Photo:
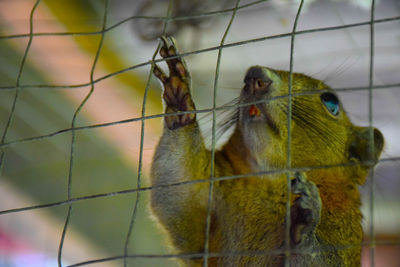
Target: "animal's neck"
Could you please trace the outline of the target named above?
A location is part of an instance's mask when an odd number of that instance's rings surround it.
[[[250,133],[246,133],[242,128],[237,127],[227,143],[223,148],[224,152],[228,157],[233,166],[234,171],[241,174],[246,173],[253,173],[265,171],[269,169],[269,165],[267,157],[261,155],[265,155],[265,140],[261,140],[254,132]]]

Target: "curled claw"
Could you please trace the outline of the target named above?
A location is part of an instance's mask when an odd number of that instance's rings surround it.
[[[166,113],[196,110],[190,94],[190,75],[187,70],[185,62],[178,54],[174,39],[170,37],[161,36],[161,47],[159,52],[161,57],[164,58],[168,66],[169,72],[169,77],[156,65],[154,65],[153,72],[156,77],[162,82],[164,89],[163,97],[166,104]],[[189,113],[167,116],[165,118],[165,122],[168,128],[172,130],[179,128],[192,123],[195,121],[195,114]]]
[[[308,181],[304,173],[297,172],[294,179],[291,182],[293,194],[300,195],[295,199],[291,209],[291,228],[290,230],[292,243],[296,245],[308,243],[313,237],[315,229],[320,220],[321,202],[318,189],[315,184],[310,181]]]
[[[156,65],[154,65],[153,69],[153,73],[163,84],[167,82],[168,78],[164,72]]]
[[[190,83],[190,76],[188,71],[187,70],[186,64],[183,58],[179,57],[175,58],[174,58],[166,60],[169,70],[171,74],[176,75],[186,81],[184,82]],[[172,37],[168,37],[162,36],[161,38],[162,46],[160,49],[160,56],[163,58],[174,57],[178,55],[177,48],[175,41]]]
[[[307,181],[308,182],[304,174],[299,172],[296,172],[295,174],[295,178],[291,180],[292,189],[292,193],[297,194],[299,194],[307,196],[309,195],[308,189],[306,185]]]
[[[160,56],[163,58],[171,57],[176,55],[176,47],[174,39],[171,37],[162,36],[160,39],[162,43],[162,45],[160,49]]]

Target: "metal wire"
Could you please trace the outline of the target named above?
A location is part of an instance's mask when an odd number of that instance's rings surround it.
[[[370,54],[369,77],[368,104],[369,127],[369,158],[373,160],[375,153],[374,131],[373,124],[373,91],[372,89],[374,81],[373,79],[374,75],[374,27],[375,5],[375,0],[372,0],[371,5],[371,12],[370,35]],[[370,218],[371,222],[369,231],[370,239],[369,251],[370,253],[370,266],[373,267],[375,266],[375,231],[374,216],[375,212],[374,208],[375,198],[375,192],[376,188],[374,171],[373,167],[370,173],[371,186],[370,191]]]
[[[200,14],[196,14],[188,16],[172,16],[174,17],[168,16],[164,17],[160,16],[132,16],[122,20],[105,29],[101,31],[85,32],[62,32],[46,33],[48,32],[42,33],[35,33],[32,35],[36,37],[43,36],[76,36],[97,35],[101,34],[105,31],[109,31],[122,25],[130,21],[140,19],[152,20],[171,21],[190,20],[198,18],[208,17],[210,16],[221,15],[242,9],[244,9],[270,0],[259,0],[252,2],[236,7],[232,8],[209,12],[205,12]],[[15,35],[10,35],[0,36],[0,40],[3,39],[8,39],[23,38],[30,37],[30,34],[17,34]]]
[[[94,78],[94,73],[100,54],[103,44],[105,32],[104,30],[106,26],[107,21],[108,9],[108,0],[104,0],[104,9],[103,22],[102,29],[103,29],[98,46],[94,60],[91,69],[90,76],[91,86],[90,90],[86,96],[82,101],[74,113],[71,125],[71,128],[74,129],[75,127],[76,120],[80,112],[91,96],[94,92],[95,86],[93,82]],[[71,142],[69,164],[69,169],[67,185],[67,199],[70,200],[72,196],[72,185],[73,171],[75,150],[76,136],[75,130],[71,130]],[[62,267],[62,252],[65,238],[66,234],[70,221],[72,210],[72,204],[69,204],[66,218],[60,241],[57,260],[58,260],[58,266]]]
[[[242,251],[238,252],[236,251],[232,252],[226,251],[218,253],[209,253],[209,257],[228,257],[254,256],[275,255],[279,255],[284,253],[286,251],[283,249],[273,249],[275,250],[263,251]],[[178,254],[142,254],[128,255],[127,258],[138,259],[178,259],[183,259],[198,258],[203,256],[203,253],[182,253]],[[122,259],[126,256],[120,255],[122,256],[116,256],[105,258],[86,261],[66,266],[67,267],[73,267],[84,266],[99,263],[113,261]],[[338,249],[346,249],[354,247],[357,247],[361,244],[348,244],[350,245],[324,247],[324,249],[320,249],[319,252],[334,251]],[[388,241],[377,241],[376,244],[383,246],[398,246],[398,242]],[[292,249],[292,252],[299,254],[309,253],[301,249]],[[360,245],[369,245],[369,242],[364,242]]]
[[[221,47],[218,51],[218,56],[217,58],[215,75],[213,93],[213,109],[212,113],[213,117],[212,124],[212,138],[211,157],[211,161],[209,185],[209,189],[207,205],[207,212],[205,232],[205,236],[203,248],[204,253],[203,260],[203,267],[208,267],[209,247],[209,240],[211,220],[212,202],[215,175],[214,171],[215,163],[216,135],[216,106],[217,92],[219,76],[220,65],[222,53],[222,46],[224,45],[225,41],[234,19],[240,2],[240,0],[237,0],[230,19],[220,43],[220,47]]]
[[[210,179],[197,179],[183,182],[169,183],[165,184],[146,187],[137,188],[133,188],[124,190],[116,191],[105,193],[96,194],[73,198],[67,200],[38,205],[29,206],[25,207],[9,209],[0,211],[0,215],[25,211],[52,207],[65,205],[76,202],[99,198],[111,197],[126,194],[136,193],[138,191],[148,191],[152,190],[156,188],[164,188],[189,185],[201,183],[208,183]],[[281,174],[285,173],[289,171],[287,168],[277,170],[249,173],[238,175],[215,177],[213,181],[219,181],[237,179],[245,178],[250,177],[267,175],[276,174]],[[312,170],[322,169],[327,168],[344,167],[360,165],[357,163],[345,163],[347,164],[324,165],[312,167],[296,168],[291,168],[291,172],[304,172]],[[388,162],[395,162],[400,161],[400,157],[391,157],[389,158],[380,159],[377,163]]]
[[[295,38],[296,34],[295,34],[300,14],[305,0],[301,0],[297,12],[293,25],[290,48],[289,69],[288,90],[287,125],[287,154],[286,169],[289,171],[286,174],[287,191],[286,198],[285,226],[285,243],[284,264],[286,267],[290,267],[291,246],[290,237],[291,215],[291,178],[293,177],[292,166],[291,148],[292,140],[291,124],[292,122],[292,94],[293,62]]]
[[[138,166],[137,183],[136,199],[128,230],[124,247],[124,258],[123,256],[124,263],[124,267],[128,266],[127,265],[128,255],[128,248],[133,229],[134,224],[136,217],[137,211],[139,206],[141,182],[142,172],[143,154],[144,138],[145,124],[145,120],[141,120],[141,130],[140,145]],[[146,84],[142,105],[142,117],[145,117],[146,109],[147,97],[150,86],[150,82],[153,75],[154,65],[152,63],[151,67]],[[172,11],[172,7],[174,3],[174,0],[170,0],[165,21],[164,22],[163,31],[163,35],[165,34],[169,19],[171,15]],[[152,61],[154,62],[156,56],[159,50],[160,44],[154,53],[152,57]]]
[[[244,40],[244,41],[230,43],[222,45],[201,49],[194,51],[182,53],[178,56],[176,56],[160,59],[155,60],[154,63],[165,61],[170,59],[209,52],[222,48],[226,48],[240,46],[245,45],[251,43],[260,42],[268,40],[277,39],[287,37],[291,37],[293,32],[286,33],[273,35],[257,38]],[[297,35],[307,34],[311,33],[329,31],[338,30],[369,25],[372,24],[370,20],[364,22],[349,24],[338,26],[316,28],[307,30],[296,31],[294,34]],[[112,72],[93,81],[96,83],[109,78],[126,72],[132,70],[149,65],[153,64],[153,61],[149,60],[149,61],[134,65],[115,72]],[[74,88],[85,87],[91,85],[90,83],[81,83],[83,84],[69,85],[20,85],[19,88]],[[389,17],[387,18],[374,20],[374,24],[381,23],[391,22],[395,21],[400,20],[400,16],[393,17]],[[0,90],[12,90],[17,87],[11,86],[1,86]]]
[[[36,9],[40,2],[40,0],[37,0],[34,5],[32,9],[30,14],[29,25],[30,31],[29,36],[29,40],[24,53],[20,66],[17,77],[15,89],[15,93],[13,101],[7,122],[1,139],[1,144],[4,144],[11,124],[14,117],[16,107],[19,96],[20,90],[20,82],[21,76],[23,72],[28,54],[29,51],[33,40],[33,16],[36,10]],[[5,153],[3,149],[2,150],[0,156],[0,175],[1,175],[4,164],[5,157]]]
[[[53,132],[48,134],[20,139],[15,140],[2,143],[0,143],[0,148],[5,148],[14,145],[50,138],[56,136],[73,131],[79,131],[112,126],[117,125],[158,118],[169,116],[174,116],[183,114],[196,113],[206,113],[213,112],[214,109],[210,108],[211,109],[200,109],[193,111],[182,111],[165,114],[164,113],[147,116],[145,116],[106,123],[74,127],[64,129]],[[263,100],[250,102],[243,104],[229,105],[225,105],[214,108],[218,111],[222,110],[246,106],[254,104],[263,103],[275,100],[282,98],[287,98],[288,94],[280,96],[271,98],[267,100]],[[332,89],[338,92],[366,91],[371,87],[367,86],[360,87],[334,88]],[[305,90],[304,92],[292,93],[292,97],[298,96],[319,94],[325,91],[323,90]],[[376,85],[372,87],[373,90],[380,89],[389,89],[393,88],[400,87],[400,83],[393,83],[395,84]],[[157,59],[153,62],[156,63]]]
[[[58,265],[62,267],[62,250],[72,211],[73,204],[91,199],[106,198],[127,194],[137,194],[125,242],[123,255],[77,263],[69,266],[80,266],[122,259],[125,267],[129,258],[180,258],[203,257],[203,265],[207,266],[208,257],[215,257],[249,255],[286,254],[285,260],[293,251],[288,246],[283,249],[258,252],[228,253],[210,253],[208,248],[210,227],[210,217],[212,205],[213,185],[216,181],[235,179],[243,179],[256,176],[280,173],[286,173],[288,178],[288,201],[290,194],[290,174],[299,171],[307,171],[315,169],[356,165],[352,163],[301,168],[291,168],[291,104],[293,97],[299,95],[310,95],[322,92],[312,90],[300,93],[292,93],[292,84],[294,41],[296,35],[338,30],[370,25],[370,52],[369,85],[362,87],[336,88],[335,91],[356,91],[369,90],[369,123],[372,127],[373,117],[373,90],[380,89],[399,87],[400,83],[396,83],[376,86],[373,81],[374,65],[374,24],[400,20],[400,16],[391,17],[375,20],[375,1],[372,0],[370,21],[297,31],[296,27],[303,4],[303,0],[301,0],[291,32],[240,41],[226,44],[225,40],[238,9],[243,9],[268,1],[261,0],[242,5],[237,1],[234,8],[198,14],[191,16],[171,17],[170,9],[165,17],[139,16],[132,16],[107,27],[108,0],[104,1],[104,12],[102,30],[91,32],[67,32],[33,33],[33,15],[41,0],[36,0],[30,14],[30,34],[24,34],[0,36],[0,39],[29,38],[19,70],[15,86],[2,86],[0,90],[16,90],[12,106],[5,129],[1,138],[0,173],[4,164],[4,150],[10,146],[50,138],[62,134],[71,132],[70,160],[68,177],[67,200],[0,211],[0,215],[52,207],[67,205],[68,209],[58,251]],[[215,137],[216,123],[216,111],[239,106],[239,105],[218,107],[215,100],[217,92],[220,62],[223,49],[245,45],[250,43],[291,37],[289,80],[289,93],[278,98],[288,98],[288,159],[285,169],[214,178]],[[218,50],[218,55],[214,83],[214,90],[213,107],[210,109],[146,116],[146,104],[152,70],[147,81],[143,99],[141,117],[101,124],[82,126],[76,127],[76,119],[83,107],[94,91],[96,83],[131,70],[149,65],[153,67],[155,63],[174,58]],[[185,186],[200,183],[209,183],[208,208],[205,233],[204,252],[192,254],[169,254],[129,255],[128,249],[140,198],[140,192],[166,187]],[[151,60],[125,68],[121,70],[107,74],[94,80],[94,72],[102,47],[105,33],[114,29],[132,20],[141,19],[164,20],[164,31],[168,21],[182,20],[219,15],[232,12],[231,18],[219,45],[185,53],[172,57],[161,59],[155,59],[155,53]],[[213,115],[211,161],[211,179],[202,179],[145,187],[141,187],[142,166],[145,120],[188,113],[203,113],[211,111]],[[107,127],[114,125],[134,122],[141,121],[141,127],[140,150],[138,166],[137,186],[133,188],[124,190],[73,198],[72,194],[73,168],[76,137],[76,132],[89,129]],[[64,35],[78,36],[101,35],[98,47],[90,73],[90,82],[86,83],[71,85],[28,84],[24,85],[20,84],[20,80],[33,38],[44,36],[66,36]],[[70,128],[64,129],[43,135],[16,140],[7,141],[7,136],[15,111],[20,91],[30,89],[58,89],[67,88],[74,89],[81,88],[90,86],[90,91],[75,111]],[[374,220],[375,181],[373,171],[371,177],[370,206],[371,226],[369,230],[371,240],[362,244],[369,245],[371,266],[375,265],[375,248],[376,244],[385,245],[398,245],[398,242],[384,242],[375,240]],[[289,244],[290,202],[287,203],[285,240],[287,245]],[[379,162],[400,161],[400,157],[380,159]],[[374,142],[372,129],[370,135],[372,144]],[[374,146],[372,145],[370,152],[374,156]],[[250,105],[258,102],[253,102],[241,105]],[[286,259],[284,265],[289,266]]]

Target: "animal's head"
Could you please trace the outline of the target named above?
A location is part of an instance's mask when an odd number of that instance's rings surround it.
[[[255,65],[249,69],[244,79],[245,85],[240,96],[240,103],[243,104],[239,110],[239,124],[244,131],[245,142],[254,153],[255,163],[268,165],[268,169],[286,167],[288,151],[288,107],[291,100],[291,147],[290,151],[292,167],[308,167],[344,164],[354,164],[352,171],[356,171],[355,176],[365,176],[367,172],[377,161],[382,151],[384,143],[384,137],[378,129],[366,127],[359,127],[352,124],[336,94],[323,82],[299,73],[292,73],[292,97],[290,101],[288,96],[289,73]]]

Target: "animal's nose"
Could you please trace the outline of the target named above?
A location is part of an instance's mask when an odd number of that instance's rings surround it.
[[[244,81],[246,85],[245,84],[245,89],[248,93],[253,94],[266,93],[268,90],[270,83],[271,85],[271,80],[265,75],[261,67],[257,66],[254,66],[249,69],[245,77]]]
[[[265,92],[266,92],[270,83],[269,81],[265,81],[259,78],[252,78],[246,81],[247,88],[248,86],[249,93],[254,94]]]
[[[245,84],[244,90],[249,94],[254,95],[258,95],[267,93],[269,90],[269,89],[271,82],[269,79],[265,80],[261,78],[249,78],[245,80],[246,86]]]

